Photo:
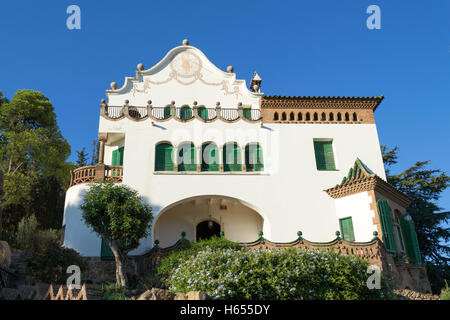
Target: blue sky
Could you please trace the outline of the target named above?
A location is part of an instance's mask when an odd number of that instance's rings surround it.
[[[158,62],[170,49],[181,44],[182,39],[188,38],[191,44],[199,48],[220,68],[225,70],[228,65],[233,65],[238,78],[250,79],[256,69],[263,79],[262,87],[264,94],[319,96],[386,96],[375,115],[381,144],[400,147],[400,163],[393,168],[393,173],[402,170],[419,160],[432,160],[431,167],[441,169],[450,174],[450,145],[449,141],[450,95],[450,0],[418,1],[333,0],[323,1],[120,1],[50,0],[44,1],[2,1],[0,9],[0,88],[9,99],[18,89],[32,89],[40,91],[50,98],[56,109],[57,118],[63,134],[72,146],[71,160],[75,160],[76,152],[86,145],[88,152],[98,130],[99,104],[111,82],[116,81],[121,86],[125,77],[134,75],[137,63],[143,62],[147,68]],[[74,3],[81,8],[81,30],[67,30],[66,25],[66,8]],[[366,8],[374,3],[381,8],[381,30],[369,30],[366,26]],[[450,211],[450,190],[447,190],[439,204]]]

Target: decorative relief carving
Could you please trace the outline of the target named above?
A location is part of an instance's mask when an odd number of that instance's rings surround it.
[[[138,88],[138,83],[134,83],[131,91],[134,97],[136,93],[148,93],[152,85],[159,85],[167,83],[174,80],[183,85],[187,86],[192,84],[199,80],[206,85],[213,86],[220,86],[225,95],[235,95],[237,98],[242,95],[239,86],[233,86],[230,90],[230,86],[225,79],[219,82],[209,82],[203,78],[202,70],[204,70],[201,59],[195,54],[191,52],[183,52],[174,58],[169,65],[172,71],[169,74],[168,78],[162,81],[153,81],[147,78],[143,82],[142,88]]]

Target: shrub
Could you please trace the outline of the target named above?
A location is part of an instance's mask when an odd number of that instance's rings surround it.
[[[191,257],[197,255],[197,253],[205,250],[209,248],[213,250],[219,249],[223,249],[240,250],[242,247],[238,243],[230,241],[225,238],[212,237],[212,238],[205,240],[201,240],[197,242],[192,242],[185,240],[183,241],[181,246],[175,251],[170,254],[166,257],[162,259],[161,263],[157,269],[157,274],[160,278],[163,284],[167,285],[167,280],[168,276],[174,272],[178,267],[181,263],[185,261]]]
[[[41,245],[36,248],[32,255],[27,261],[27,270],[36,282],[40,282],[61,284],[65,284],[67,279],[71,275],[66,273],[67,269],[70,265],[78,265],[82,271],[86,269],[86,264],[79,254],[75,250],[61,247],[53,242],[49,242],[44,245]]]
[[[449,287],[447,282],[445,279],[445,283],[446,287],[442,289],[441,293],[440,294],[440,300],[450,300],[450,287]]]
[[[42,230],[38,230],[38,223],[36,217],[32,214],[31,216],[22,218],[18,225],[15,244],[19,249],[32,251],[37,250],[39,246],[44,246],[49,243],[58,244],[60,243],[60,231],[55,229]]]
[[[126,291],[125,287],[122,287],[116,284],[112,284],[101,288],[103,292],[103,300],[127,300]]]
[[[186,292],[196,290],[202,291],[215,299],[393,299],[394,295],[384,279],[380,290],[370,290],[366,283],[369,276],[367,272],[368,263],[354,256],[346,256],[320,251],[304,250],[292,248],[284,250],[249,250],[215,249],[207,248],[181,263],[167,279],[167,284],[172,292]]]

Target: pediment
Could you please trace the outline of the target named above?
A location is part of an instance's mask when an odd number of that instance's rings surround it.
[[[237,108],[238,103],[245,105],[250,105],[254,108],[259,108],[259,101],[263,94],[251,92],[247,87],[245,80],[236,79],[236,74],[232,72],[226,72],[219,69],[198,49],[194,47],[184,45],[175,48],[168,52],[162,60],[149,69],[136,71],[136,77],[127,77],[122,87],[115,90],[106,90],[110,105],[122,105],[125,100],[130,100],[130,105],[145,106],[150,99],[154,107],[162,107],[175,101],[177,107],[186,104],[192,106],[193,102],[197,101],[199,105],[204,105],[213,109],[219,101],[222,108]]]

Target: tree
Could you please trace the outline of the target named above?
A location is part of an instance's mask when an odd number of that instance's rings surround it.
[[[1,231],[15,227],[23,216],[35,213],[38,220],[47,215],[48,211],[55,210],[53,206],[55,198],[64,198],[64,189],[69,183],[69,172],[72,164],[64,162],[70,154],[70,146],[63,137],[57,124],[53,106],[48,98],[39,92],[30,90],[19,90],[9,102],[0,95],[0,168],[4,176],[4,185],[1,203],[0,219]],[[36,194],[43,196],[52,198],[42,203],[48,203],[49,207],[42,206],[40,201],[36,206],[35,198]],[[44,181],[54,181],[54,186],[51,192],[45,192],[43,185]],[[55,215],[62,219],[61,206],[57,206],[59,212]]]
[[[123,287],[127,287],[127,279],[124,268],[128,252],[138,247],[140,239],[147,236],[153,219],[151,207],[143,202],[137,191],[129,187],[122,184],[115,184],[110,181],[93,183],[85,196],[81,208],[83,212],[82,215],[86,223],[107,242],[115,258],[116,268],[116,281],[119,286]]]
[[[418,161],[411,167],[398,174],[392,175],[389,170],[392,165],[397,163],[399,149],[396,147],[390,150],[385,146],[381,146],[388,182],[403,192],[413,200],[407,210],[414,222],[418,238],[420,250],[422,255],[428,263],[428,271],[433,290],[435,292],[439,290],[443,287],[445,277],[450,277],[450,248],[447,244],[450,239],[450,228],[444,226],[449,222],[450,216],[450,212],[442,212],[442,209],[436,203],[439,199],[442,193],[450,184],[450,177],[440,170],[436,169],[432,170],[425,168],[429,165],[430,161]]]
[[[88,157],[88,156],[85,151],[86,148],[84,147],[80,150],[82,151],[76,151],[78,156],[76,164],[79,167],[83,167],[87,165]]]

